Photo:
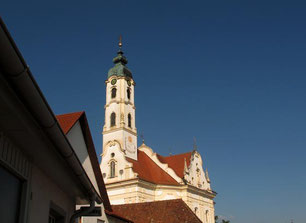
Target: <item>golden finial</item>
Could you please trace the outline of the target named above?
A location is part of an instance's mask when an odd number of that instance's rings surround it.
[[[196,137],[193,137],[193,142],[194,140],[193,145],[193,150],[196,151],[197,150]]]
[[[144,143],[144,137],[142,133],[141,136],[140,136],[142,140],[143,145]]]
[[[122,46],[122,35],[120,35],[119,38],[119,45],[118,43],[120,50]]]

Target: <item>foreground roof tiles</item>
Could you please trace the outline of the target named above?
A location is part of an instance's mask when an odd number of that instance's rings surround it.
[[[130,158],[127,158],[128,162],[132,163],[133,165],[133,171],[137,173],[139,178],[146,181],[157,184],[170,185],[178,185],[180,184],[167,173],[162,169],[149,157],[145,154],[145,152],[138,150],[138,159],[137,161]]]
[[[118,212],[122,215],[131,220],[135,223],[180,223],[178,222],[187,223],[201,223],[201,221],[193,212],[182,199],[176,199],[174,200],[170,200],[150,202],[119,205],[113,205],[112,207],[114,212]]]
[[[123,222],[131,223],[135,223],[129,219],[128,219],[124,217],[123,216],[123,215],[117,212],[116,214],[114,211],[109,211],[105,209],[105,213],[110,216],[121,219]]]

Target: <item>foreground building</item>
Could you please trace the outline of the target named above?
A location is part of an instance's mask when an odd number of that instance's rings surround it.
[[[115,66],[109,70],[106,85],[105,123],[103,129],[103,149],[101,165],[101,169],[111,203],[115,205],[176,199],[182,199],[198,217],[202,222],[209,223],[214,223],[214,198],[216,194],[211,188],[208,172],[203,170],[203,162],[200,154],[195,150],[182,154],[171,156],[162,156],[154,152],[153,149],[143,143],[139,148],[137,145],[137,130],[135,120],[135,105],[134,101],[135,91],[135,82],[133,78],[132,73],[126,66],[127,60],[121,49],[121,43],[119,43],[120,49],[117,56],[113,60]]]
[[[69,141],[63,132],[54,115],[33,77],[29,69],[0,17],[0,139],[0,210],[1,222],[38,223],[42,222],[59,223],[71,222],[79,216],[91,211],[95,207],[95,203],[102,204],[103,198],[96,184],[92,182]],[[76,211],[76,205],[91,205],[82,211]]]
[[[75,112],[73,113],[58,115],[56,117],[64,133],[76,152],[82,164],[91,180],[97,187],[103,199],[103,203],[94,205],[101,208],[101,216],[90,216],[92,217],[81,216],[78,222],[81,223],[129,223],[133,222],[121,215],[119,211],[114,212],[110,203],[107,195],[106,190],[99,166],[99,164],[96,153],[94,145],[87,120],[85,112]]]
[[[0,210],[1,222],[20,223],[40,223],[44,222],[55,223],[65,223],[78,221],[86,216],[99,215],[94,222],[107,222],[116,222],[121,223],[130,221],[113,212],[107,195],[85,114],[83,112],[72,115],[60,116],[56,118],[43,95],[32,74],[0,17],[0,145]]]

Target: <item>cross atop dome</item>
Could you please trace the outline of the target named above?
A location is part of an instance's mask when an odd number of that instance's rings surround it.
[[[119,44],[119,49],[121,52],[122,44],[122,35],[119,36],[119,41],[118,46]]]

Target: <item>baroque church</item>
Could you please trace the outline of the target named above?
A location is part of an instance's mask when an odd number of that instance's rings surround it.
[[[204,171],[202,157],[196,149],[182,154],[167,156],[163,156],[157,153],[151,148],[143,142],[138,148],[137,143],[137,134],[135,110],[135,82],[132,73],[126,66],[128,62],[121,49],[122,45],[120,40],[118,54],[113,60],[114,65],[109,71],[107,76],[106,85],[105,121],[103,129],[103,143],[102,160],[100,166],[111,204],[115,207],[120,205],[147,202],[152,202],[177,199],[184,201],[199,219],[205,223],[214,223],[214,198],[217,194],[211,188],[210,181],[207,170]]]

